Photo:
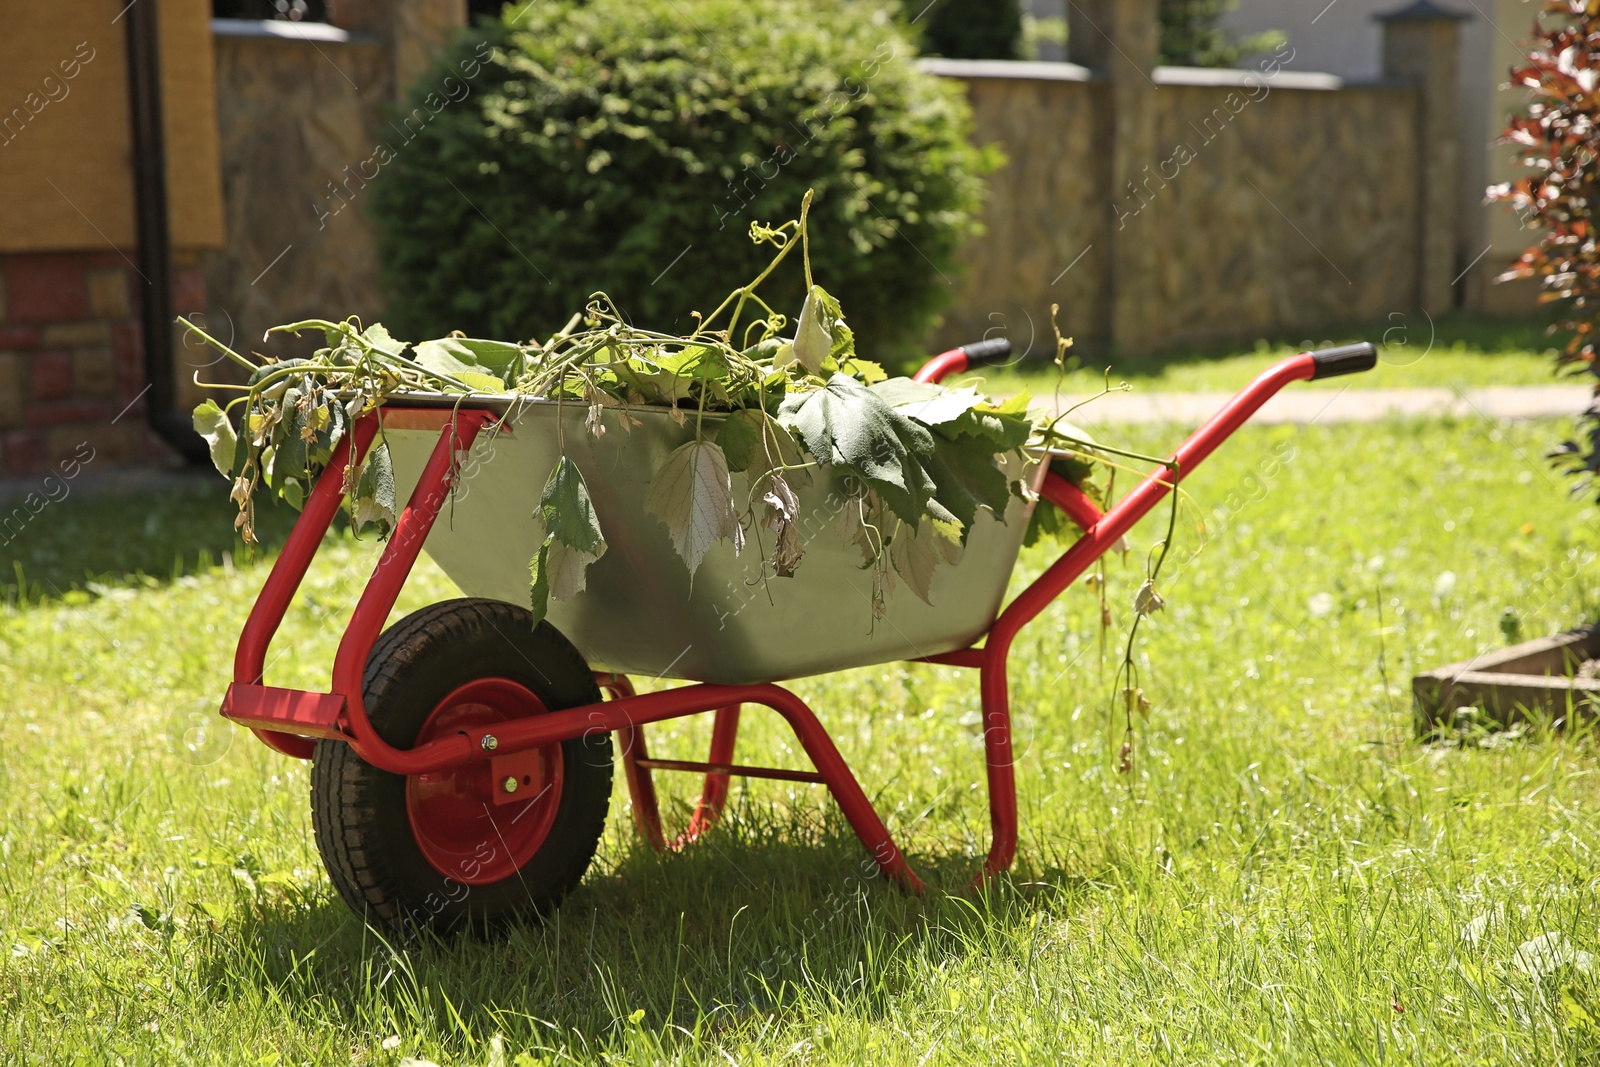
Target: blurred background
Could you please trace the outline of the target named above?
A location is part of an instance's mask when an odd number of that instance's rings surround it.
[[[1036,356],[1051,351],[1048,309],[1055,303],[1079,350],[1137,358],[1190,347],[1305,336],[1401,315],[1514,314],[1534,309],[1534,286],[1492,284],[1528,241],[1505,206],[1483,206],[1483,186],[1512,177],[1510,150],[1495,141],[1526,92],[1503,87],[1534,10],[1520,0],[1475,0],[1460,9],[1363,1],[1027,0],[1025,4],[939,0],[917,12],[862,0],[923,52],[922,71],[958,86],[971,106],[970,139],[993,150],[985,202],[950,263],[909,236],[910,209],[869,202],[904,240],[866,250],[879,275],[894,262],[938,261],[939,313],[910,322],[926,351],[1003,331]],[[267,326],[313,316],[383,318],[395,310],[396,281],[384,273],[384,235],[362,190],[382,183],[375,148],[395,143],[444,58],[472,35],[501,44],[528,7],[458,0],[65,0],[12,7],[0,45],[0,478],[51,471],[89,442],[100,466],[159,466],[201,454],[187,414],[200,393],[193,376],[228,371],[170,324],[183,314],[239,349],[258,349]],[[507,239],[505,271],[536,286],[544,273],[507,216],[473,197],[461,218]],[[737,182],[724,171],[704,177],[704,230],[717,231],[717,196]],[[685,18],[716,18],[702,1]],[[442,288],[471,288],[445,271]],[[675,245],[649,261],[667,267]]]

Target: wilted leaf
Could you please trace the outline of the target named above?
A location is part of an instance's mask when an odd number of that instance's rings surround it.
[[[959,531],[947,523],[931,520],[923,523],[916,529],[903,525],[896,532],[890,547],[890,558],[895,570],[919,598],[931,605],[930,592],[934,572],[941,561],[953,564],[959,559],[961,548]]]
[[[679,447],[668,457],[647,488],[644,501],[645,510],[662,520],[667,527],[675,549],[684,560],[692,577],[712,544],[723,538],[732,539],[736,551],[742,548],[743,534],[733,502],[730,474],[724,452],[715,442],[696,440]]]
[[[212,462],[221,475],[232,478],[238,442],[236,433],[224,410],[211,399],[207,399],[195,408],[193,414],[193,426],[196,432],[206,440]]]
[[[1563,934],[1559,932],[1548,932],[1520,944],[1512,956],[1512,965],[1531,977],[1537,978],[1552,973],[1573,960],[1573,949]]]
[[[392,464],[386,442],[379,442],[370,451],[363,464],[352,499],[353,510],[352,523],[358,533],[370,524],[378,524],[384,537],[392,530],[395,520],[396,494]]]
[[[585,591],[587,567],[603,555],[605,546],[601,543],[600,552],[589,553],[558,541],[551,543],[548,559],[550,595],[557,600],[568,599]]]
[[[821,375],[824,363],[832,346],[832,339],[819,296],[820,287],[814,285],[805,300],[796,327],[796,335],[793,345],[794,355],[805,369],[812,374]]]

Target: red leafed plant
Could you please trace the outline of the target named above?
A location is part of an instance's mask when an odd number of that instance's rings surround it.
[[[1528,87],[1531,98],[1526,115],[1512,118],[1503,141],[1517,146],[1520,162],[1530,170],[1525,178],[1488,189],[1490,199],[1511,203],[1522,222],[1544,231],[1538,244],[1526,250],[1500,280],[1539,277],[1543,302],[1564,302],[1564,316],[1553,329],[1568,336],[1559,360],[1576,372],[1600,376],[1600,330],[1594,311],[1600,303],[1600,245],[1596,233],[1600,203],[1600,27],[1600,0],[1546,0],[1536,21],[1525,64],[1511,70],[1512,83]],[[1567,441],[1551,455],[1581,479],[1580,492],[1600,479],[1600,383],[1596,383],[1596,400],[1584,414],[1584,441]]]

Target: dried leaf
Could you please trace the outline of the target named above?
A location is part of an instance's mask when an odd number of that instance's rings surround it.
[[[1134,611],[1141,616],[1146,616],[1164,609],[1166,603],[1163,597],[1156,591],[1153,580],[1147,579],[1141,586],[1134,597]]]
[[[776,541],[770,560],[777,575],[781,577],[791,577],[803,555],[804,547],[799,535],[797,521],[799,510],[798,498],[781,472],[773,472],[768,478],[763,500],[766,506],[762,522],[765,527],[776,532]]]

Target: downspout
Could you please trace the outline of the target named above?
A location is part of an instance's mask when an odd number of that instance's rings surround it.
[[[127,9],[127,48],[138,269],[145,283],[140,304],[146,387],[146,418],[151,429],[190,463],[204,463],[208,455],[204,440],[193,430],[191,420],[178,411],[172,337],[171,255],[160,78],[160,58],[156,0],[135,0]]]

